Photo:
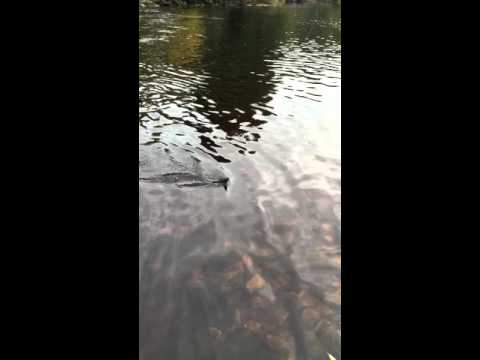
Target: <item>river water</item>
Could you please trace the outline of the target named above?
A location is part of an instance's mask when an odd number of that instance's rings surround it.
[[[157,160],[158,168],[145,169],[141,160],[139,171],[164,173],[169,161],[188,170],[190,159],[211,176],[198,186],[180,187],[178,183],[139,181],[139,264],[140,360],[326,359],[340,359],[341,180],[340,123],[341,48],[340,11],[338,7],[326,4],[268,7],[174,9],[145,4],[140,9],[140,71],[139,152]],[[230,180],[224,186],[208,186],[215,174],[222,174]]]

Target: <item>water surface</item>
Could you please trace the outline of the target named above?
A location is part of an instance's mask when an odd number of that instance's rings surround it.
[[[140,69],[139,152],[159,160],[147,169],[141,160],[140,173],[163,171],[164,165],[174,159],[188,170],[191,159],[209,174],[223,174],[229,178],[227,190],[221,186],[177,187],[174,181],[164,183],[140,181],[140,241],[139,245],[140,313],[140,359],[192,360],[277,359],[328,359],[328,353],[340,360],[340,233],[341,229],[340,142],[340,11],[332,5],[313,4],[298,6],[270,7],[167,9],[149,5],[142,8],[140,13]]]

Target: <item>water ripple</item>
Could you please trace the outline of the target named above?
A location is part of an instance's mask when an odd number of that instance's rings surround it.
[[[340,295],[341,173],[340,128],[341,52],[339,10],[329,5],[314,4],[310,6],[275,7],[166,9],[149,6],[142,7],[140,19],[140,74],[139,125],[140,151],[161,163],[169,162],[184,169],[192,162],[207,172],[220,173],[229,178],[228,190],[216,187],[179,188],[171,184],[140,183],[140,245],[139,259],[141,334],[140,359],[147,360],[162,357],[172,359],[249,358],[282,359],[304,358],[327,359],[328,352],[340,360]],[[147,168],[148,161],[140,160],[142,172],[161,172],[161,168]],[[232,353],[231,343],[246,353]]]

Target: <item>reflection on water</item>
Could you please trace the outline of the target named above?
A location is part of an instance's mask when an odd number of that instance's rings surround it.
[[[316,4],[301,6],[246,8],[222,8],[162,9],[148,5],[140,11],[140,173],[179,174],[202,185],[219,178],[229,177],[228,191],[219,186],[177,187],[173,181],[155,182],[140,181],[140,359],[221,359],[328,359],[328,353],[340,360],[340,166],[340,16],[338,7]]]

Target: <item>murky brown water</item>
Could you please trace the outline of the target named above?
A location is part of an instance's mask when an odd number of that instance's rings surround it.
[[[140,313],[140,359],[190,360],[279,359],[328,359],[328,353],[341,360],[340,345],[340,204],[340,10],[330,5],[247,8],[162,9],[151,6],[142,7],[140,21],[140,178],[161,177],[162,181],[140,181],[140,241],[139,245]],[[212,181],[223,176],[229,177],[227,189]]]

